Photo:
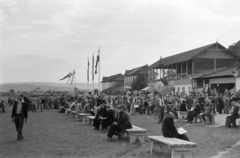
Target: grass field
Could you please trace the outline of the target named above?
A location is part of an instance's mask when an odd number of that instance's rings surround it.
[[[25,123],[23,131],[26,138],[19,144],[16,143],[16,133],[14,124],[10,120],[11,112],[11,108],[7,107],[7,113],[0,114],[0,158],[46,158],[50,157],[57,158],[61,157],[66,158],[70,157],[74,158],[81,157],[79,158],[89,157],[104,158],[125,157],[160,158],[166,158],[170,157],[170,154],[163,154],[159,151],[156,151],[150,156],[150,141],[147,139],[145,144],[141,144],[137,143],[131,144],[126,140],[108,142],[106,139],[106,134],[100,131],[96,131],[86,122],[79,122],[78,120],[64,114],[60,114],[57,110],[50,110],[42,112],[33,113],[29,112],[29,121],[26,125]],[[212,128],[199,123],[183,127],[188,131],[187,135],[191,141],[198,144],[196,148],[193,149],[193,158],[208,158],[227,148],[231,148],[240,138],[240,129],[229,129],[224,127]],[[147,135],[161,135],[161,124],[157,124],[157,116],[149,115],[136,115],[131,116],[132,124],[144,128],[148,130]],[[233,148],[225,157],[240,158],[240,146],[238,145]],[[182,121],[177,121],[175,126],[179,127],[185,125],[186,123]]]

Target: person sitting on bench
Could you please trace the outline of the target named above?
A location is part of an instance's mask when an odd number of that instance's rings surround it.
[[[106,130],[108,126],[110,126],[114,121],[115,123],[115,112],[112,108],[111,110],[109,105],[107,105],[106,108],[107,111],[105,119],[103,116],[102,119],[101,123],[102,129],[102,130]]]
[[[195,107],[194,107],[192,112],[190,114],[189,112],[188,118],[188,122],[191,123],[193,122],[194,117],[200,114],[201,112],[201,107],[199,103],[197,102],[196,101]]]
[[[212,105],[211,100],[206,100],[206,103],[204,105],[204,110],[205,110],[203,114],[202,113],[202,117],[206,125],[206,120],[205,116],[208,117],[209,117],[210,123],[210,125],[212,121],[213,109],[213,103]]]
[[[168,114],[164,117],[162,125],[162,133],[164,137],[175,138],[181,139],[184,140],[189,141],[189,138],[184,134],[180,134],[178,133],[176,128],[174,124],[173,118],[170,114],[172,113]]]
[[[95,114],[92,108],[91,107],[89,102],[87,101],[89,100],[87,100],[85,105],[83,109],[83,113],[87,114],[91,114],[93,117]]]
[[[132,127],[131,123],[130,122],[130,118],[128,114],[123,110],[125,110],[124,105],[119,105],[117,108],[118,113],[117,118],[116,117],[117,122],[115,122],[110,126],[107,136],[108,137],[107,140],[111,141],[114,134],[119,136],[120,139],[121,137],[121,131],[123,131],[127,129],[131,129]]]
[[[106,107],[106,101],[103,101],[99,107],[100,108],[97,113],[93,123],[94,129],[99,130],[101,120],[106,117],[107,112]]]
[[[232,109],[232,113],[231,111],[232,115],[226,117],[226,119],[229,119],[229,123],[225,125],[228,127],[236,127],[236,118],[237,120],[240,116],[239,115],[239,106],[240,104],[239,104],[234,101],[231,102]]]

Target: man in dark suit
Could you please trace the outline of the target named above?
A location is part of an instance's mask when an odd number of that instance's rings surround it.
[[[174,138],[178,138],[184,140],[189,141],[188,137],[184,134],[179,134],[174,124],[173,117],[169,114],[168,114],[164,117],[162,125],[162,133],[164,137]]]
[[[115,111],[112,109],[109,108],[111,107],[107,105],[106,108],[107,111],[106,116],[104,119],[103,117],[101,122],[102,130],[108,129],[106,128],[109,126],[114,122],[115,122]]]
[[[96,114],[96,116],[93,123],[94,129],[99,130],[101,120],[106,117],[107,112],[106,107],[106,103],[107,102],[103,101],[99,108],[99,109]]]
[[[120,136],[120,132],[125,130],[128,129],[132,128],[132,124],[131,126],[129,115],[124,111],[125,109],[123,105],[121,105],[117,107],[118,111],[119,111],[117,115],[117,122],[115,122],[110,126],[107,136],[108,137],[107,140],[111,141],[114,134],[118,134],[118,136]]]
[[[24,136],[22,132],[23,128],[24,120],[26,124],[28,116],[28,114],[27,104],[24,100],[22,95],[21,95],[16,99],[18,100],[14,102],[12,112],[12,121],[15,122],[16,130],[18,134],[17,135],[17,141],[18,143],[25,138],[24,137]]]

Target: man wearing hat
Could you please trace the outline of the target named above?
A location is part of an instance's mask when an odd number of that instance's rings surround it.
[[[12,111],[12,121],[15,122],[16,130],[18,134],[17,135],[17,141],[18,143],[25,138],[24,137],[24,136],[22,132],[23,128],[24,120],[26,124],[28,116],[27,102],[26,104],[25,100],[24,102],[23,95],[20,95],[14,103]]]
[[[117,118],[117,122],[115,122],[110,126],[107,136],[108,137],[107,140],[111,141],[114,134],[118,134],[118,135],[120,139],[120,132],[125,130],[128,129],[132,128],[132,126],[130,122],[130,118],[129,115],[126,114],[124,110],[125,110],[124,106],[123,105],[119,105],[117,108],[118,113]]]

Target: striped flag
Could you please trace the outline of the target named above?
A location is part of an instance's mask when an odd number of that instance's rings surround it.
[[[94,80],[94,54],[93,52],[92,61],[92,80]]]
[[[72,74],[72,79],[70,85],[72,85],[75,75],[75,69]]]
[[[100,46],[98,52],[98,53],[96,61],[95,70],[95,74],[97,74],[97,67],[100,60]]]
[[[66,76],[59,80],[65,80],[63,79],[70,78],[72,75],[71,71],[70,73],[66,75]]]
[[[88,58],[88,62],[87,75],[87,81],[89,81],[89,64],[90,66],[89,60],[89,56]]]

